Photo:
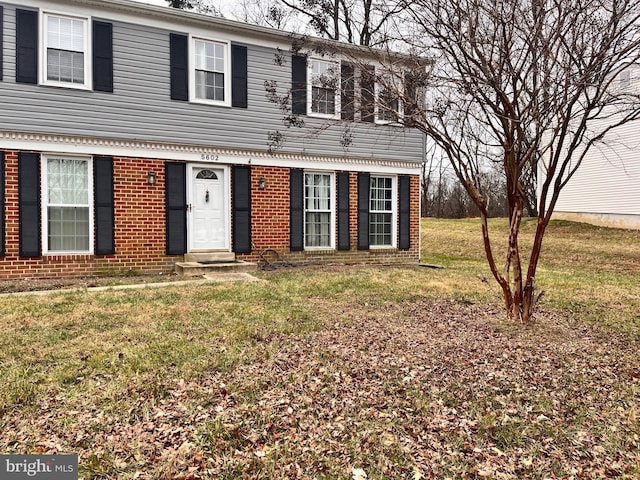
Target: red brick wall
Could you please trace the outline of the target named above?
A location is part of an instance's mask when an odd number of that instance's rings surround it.
[[[123,157],[114,157],[115,236],[116,254],[105,256],[83,255],[49,255],[38,258],[19,258],[18,185],[18,155],[16,151],[5,151],[5,194],[6,206],[5,210],[6,256],[0,259],[0,279],[73,276],[79,276],[129,272],[152,273],[173,271],[175,261],[182,261],[182,256],[165,256],[165,225],[164,160]],[[275,249],[291,262],[397,263],[417,263],[419,258],[419,176],[411,176],[411,250],[387,249],[357,251],[357,173],[350,172],[350,232],[351,249],[347,251],[330,250],[289,252],[289,168],[253,166],[251,173],[252,199],[252,240],[255,246],[251,254],[237,255],[241,259],[255,261],[265,249]],[[148,170],[156,171],[157,182],[154,186],[147,183]],[[266,190],[259,190],[258,186],[260,177],[265,177]]]
[[[19,257],[18,186],[18,151],[5,151],[6,196],[5,219],[5,257],[0,259],[0,279],[48,277],[79,276],[113,273],[140,272],[151,273],[171,271],[177,257],[165,256],[164,175],[164,161],[158,160],[115,157],[114,162],[115,238],[117,254],[107,256],[81,255],[48,255],[38,258]],[[149,170],[155,170],[158,180],[155,185],[148,185],[146,179]]]
[[[313,250],[297,252],[290,252],[289,246],[289,169],[274,167],[252,167],[252,240],[254,244],[254,251],[250,254],[237,255],[241,259],[251,261],[259,261],[259,255],[267,249],[274,249],[284,256],[287,261],[321,263],[332,262],[355,263],[417,263],[419,259],[419,217],[420,187],[419,176],[411,176],[411,246],[410,250],[388,249],[374,249],[365,251],[357,250],[357,172],[350,172],[350,239],[351,249],[347,251],[331,250]],[[258,190],[259,178],[264,176],[266,184],[266,190]],[[270,261],[272,256],[267,257]]]
[[[280,252],[288,252],[289,248],[290,221],[289,216],[289,168],[265,167],[256,166],[251,169],[251,185],[252,241],[255,247],[255,252],[259,253],[268,248],[274,249]],[[265,190],[259,190],[258,185],[260,177],[264,177],[266,184]],[[255,259],[255,254],[246,258]]]

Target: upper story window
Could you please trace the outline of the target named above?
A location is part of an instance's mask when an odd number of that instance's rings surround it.
[[[43,190],[45,194],[42,207],[43,229],[43,243],[46,253],[91,253],[92,247],[92,194],[92,161],[87,158],[80,158],[53,156],[44,159],[42,166]]]
[[[327,173],[305,173],[304,178],[304,205],[305,215],[304,236],[305,248],[332,248],[333,244],[333,209],[331,193],[332,191],[332,175]]]
[[[229,47],[227,43],[200,39],[193,39],[193,67],[192,71],[193,99],[191,100],[224,105],[230,105],[230,93],[229,55],[228,51]]]
[[[310,109],[308,114],[331,118],[336,118],[339,112],[339,89],[340,65],[338,62],[334,62],[316,59],[310,59],[309,66],[309,81],[310,85],[308,89],[310,97],[308,104]]]
[[[67,86],[83,88],[90,88],[89,22],[87,18],[82,18],[45,13],[43,17],[44,35],[43,83],[60,86]]]
[[[389,73],[387,73],[379,76],[376,85],[376,103],[375,101],[376,122],[381,123],[394,123],[398,122],[402,115],[402,105],[400,100],[400,96],[403,88],[400,79]]]

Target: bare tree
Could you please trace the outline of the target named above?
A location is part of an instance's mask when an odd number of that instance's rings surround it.
[[[364,46],[379,46],[386,45],[395,35],[399,28],[399,22],[409,6],[404,1],[400,0],[375,1],[371,0],[279,0],[283,5],[300,15],[313,29],[320,36],[331,39]]]
[[[300,25],[295,12],[282,5],[279,0],[239,0],[233,4],[229,4],[226,10],[230,18],[250,24],[263,26],[288,31],[297,30]]]
[[[637,87],[620,88],[619,74],[631,67],[640,58],[640,4],[634,0],[417,0],[408,3],[418,36],[406,39],[411,49],[434,59],[427,75],[422,76],[421,85],[427,92],[424,105],[397,89],[405,105],[405,117],[398,120],[420,129],[445,153],[457,177],[480,212],[485,253],[492,273],[502,290],[506,310],[511,317],[526,322],[531,318],[536,298],[535,281],[544,235],[560,193],[582,163],[587,153],[617,127],[640,117],[640,98]],[[499,267],[487,220],[489,207],[485,187],[482,183],[483,169],[488,162],[498,163],[504,177],[510,226],[504,263]],[[528,266],[519,241],[520,226],[527,200],[527,176],[540,175],[540,201],[533,247],[528,253]]]
[[[222,17],[222,13],[219,9],[212,5],[206,0],[166,0],[169,7],[180,9],[189,10],[204,14]]]
[[[411,16],[398,36],[404,43],[405,56],[392,54],[388,51],[369,51],[378,66],[371,71],[372,58],[362,61],[362,51],[350,56],[350,61],[356,65],[356,79],[359,83],[361,118],[374,113],[378,119],[419,129],[443,152],[458,180],[479,212],[485,253],[492,275],[500,286],[506,311],[511,318],[526,322],[531,319],[538,296],[535,281],[545,233],[560,193],[581,165],[586,155],[618,127],[640,117],[640,90],[637,85],[619,82],[620,76],[640,62],[640,4],[634,0],[415,0],[405,2],[403,12]],[[490,235],[488,221],[495,182],[486,182],[487,165],[494,165],[501,173],[510,227],[508,236],[501,245]],[[520,227],[527,204],[531,204],[531,188],[536,174],[540,197],[532,249],[524,251],[519,242]],[[503,264],[499,263],[497,250],[506,248]],[[345,47],[341,55],[348,58],[353,49]]]
[[[422,174],[421,211],[423,217],[451,218],[462,218],[475,217],[479,216],[479,211],[458,180],[444,167],[446,163],[432,156],[428,161],[423,164]],[[505,217],[508,210],[503,178],[496,170],[489,169],[481,175],[480,182],[485,192],[488,206],[487,213],[488,217]]]

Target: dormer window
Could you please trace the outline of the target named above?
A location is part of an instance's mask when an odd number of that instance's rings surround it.
[[[329,118],[335,118],[339,112],[339,95],[338,91],[339,81],[340,63],[316,59],[311,59],[309,63],[309,73],[310,87],[308,90],[310,97],[308,104],[310,109],[308,114]]]

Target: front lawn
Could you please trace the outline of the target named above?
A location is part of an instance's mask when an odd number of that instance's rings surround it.
[[[534,325],[512,324],[504,319],[498,292],[483,261],[477,221],[424,220],[423,262],[445,265],[444,269],[413,267],[308,267],[259,273],[263,282],[191,285],[150,289],[0,298],[0,453],[79,453],[82,478],[146,479],[247,478],[350,479],[366,473],[368,479],[473,478],[636,478],[640,476],[640,368],[637,361],[640,342],[640,233],[563,223],[552,224],[539,275],[539,286],[546,291]],[[503,230],[504,221],[494,220],[492,226]]]

